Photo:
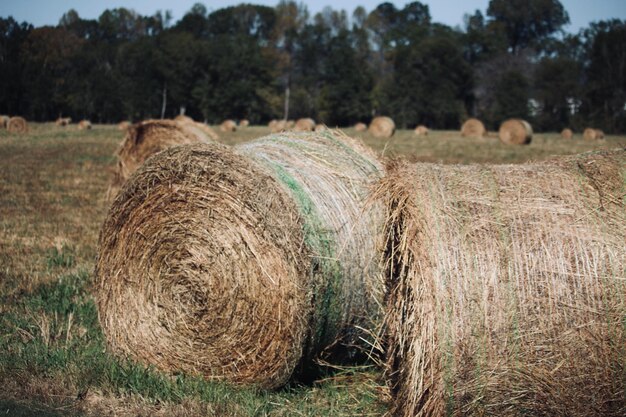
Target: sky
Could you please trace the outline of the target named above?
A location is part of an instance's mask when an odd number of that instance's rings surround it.
[[[27,21],[37,27],[45,25],[56,25],[63,13],[74,8],[82,19],[95,19],[106,9],[125,7],[134,10],[142,15],[151,15],[160,10],[171,10],[174,22],[178,20],[197,2],[203,3],[209,11],[243,3],[249,3],[275,6],[279,0],[211,0],[207,1],[195,0],[84,0],[0,0],[0,16],[5,18],[11,16],[18,21]],[[588,26],[590,22],[615,18],[626,20],[626,0],[561,0],[570,17],[571,23],[563,28],[568,32],[577,33],[580,29]],[[471,14],[478,9],[485,13],[490,0],[422,0],[421,2],[428,5],[433,21],[446,24],[453,27],[458,26],[463,27],[463,16],[467,13]],[[326,6],[330,6],[335,10],[345,9],[349,15],[360,4],[369,12],[385,0],[299,0],[306,5],[312,15],[318,12]],[[390,1],[400,8],[410,1]]]

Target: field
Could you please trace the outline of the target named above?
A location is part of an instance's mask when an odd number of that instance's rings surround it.
[[[28,135],[19,136],[0,131],[0,311],[0,411],[9,415],[228,415],[382,415],[387,409],[387,394],[379,372],[372,366],[336,370],[311,385],[295,384],[274,392],[237,388],[184,375],[171,377],[137,364],[115,358],[107,353],[91,294],[91,286],[99,228],[107,213],[106,191],[115,165],[114,151],[124,134],[115,127],[97,125],[90,131],[56,127],[52,124],[33,124]],[[608,136],[605,141],[585,142],[579,134],[571,141],[561,139],[558,134],[536,134],[531,145],[518,147],[501,145],[494,135],[483,139],[461,138],[457,132],[431,132],[427,137],[415,137],[412,131],[399,131],[390,141],[378,139],[346,129],[348,135],[358,136],[385,157],[405,157],[410,160],[444,163],[516,163],[593,150],[626,147],[626,136]],[[223,143],[234,144],[270,133],[267,127],[252,127],[233,133],[220,133]]]

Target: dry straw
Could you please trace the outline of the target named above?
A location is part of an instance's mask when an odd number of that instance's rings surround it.
[[[389,213],[385,229],[386,322],[388,375],[394,400],[392,414],[402,416],[479,415],[510,416],[623,416],[625,408],[626,334],[626,214],[625,205],[626,151],[589,154],[540,164],[489,166],[449,166],[422,164],[394,166],[375,194],[384,201]]]
[[[470,118],[464,122],[461,128],[461,137],[469,137],[480,138],[486,136],[487,131],[483,123],[478,119],[474,118]]]
[[[533,131],[531,125],[526,121],[519,119],[509,119],[501,124],[499,131],[499,138],[502,143],[516,145],[529,144],[532,139]]]
[[[427,136],[429,132],[428,128],[427,127],[423,125],[420,125],[415,128],[414,133],[417,136]]]
[[[573,138],[573,132],[571,129],[567,128],[566,128],[562,130],[561,135],[562,138],[565,139],[569,140]]]
[[[314,131],[316,125],[314,120],[310,118],[302,118],[297,120],[294,126],[293,130],[296,131]]]
[[[15,133],[22,134],[28,132],[28,127],[27,123],[25,119],[19,116],[15,116],[10,118],[7,125],[7,130],[11,133]]]
[[[86,120],[81,120],[78,124],[78,130],[90,130],[92,127],[92,125],[90,121]]]
[[[371,122],[369,128],[369,133],[378,138],[389,138],[394,135],[395,129],[395,124],[391,118],[383,116],[375,117]]]
[[[102,325],[112,350],[167,371],[197,373],[207,377],[271,388],[284,384],[294,372],[306,368],[314,357],[325,358],[360,343],[361,328],[369,328],[379,319],[382,294],[374,237],[382,223],[379,210],[362,211],[362,202],[372,181],[380,177],[382,168],[367,147],[332,131],[318,133],[288,133],[272,135],[231,149],[219,144],[200,144],[171,148],[152,157],[131,177],[112,206],[101,231],[96,273],[97,303]]]
[[[224,121],[220,124],[220,130],[223,132],[235,132],[237,128],[237,125],[235,121],[229,119]]]
[[[591,128],[586,128],[583,133],[583,138],[588,141],[591,141],[604,139],[604,133],[602,130]]]

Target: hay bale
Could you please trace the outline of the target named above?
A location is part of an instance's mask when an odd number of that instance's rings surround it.
[[[68,117],[69,118],[63,118],[59,117],[55,122],[55,125],[61,127],[67,126],[71,124],[72,119]]]
[[[323,131],[328,130],[328,127],[324,124],[323,124],[319,123],[321,124],[317,124],[316,123],[314,131],[319,132]]]
[[[182,371],[243,384],[250,383],[269,388],[284,384],[300,364],[303,371],[315,357],[326,358],[336,346],[357,344],[363,335],[357,326],[371,329],[371,321],[379,319],[382,285],[379,280],[374,238],[381,222],[379,209],[363,212],[363,200],[373,179],[380,177],[382,168],[365,146],[330,131],[322,133],[288,133],[272,135],[232,148],[217,144],[200,144],[171,148],[152,157],[129,180],[114,203],[101,230],[96,275],[97,302],[101,324],[113,351],[167,371]]]
[[[369,133],[378,138],[390,138],[395,132],[395,124],[391,118],[383,116],[375,117],[371,122],[369,126]]]
[[[360,123],[356,123],[354,126],[355,131],[359,132],[363,132],[367,130],[367,125],[363,123],[359,122]]]
[[[564,128],[561,133],[561,137],[564,139],[571,140],[573,137],[573,132],[571,129],[567,128]]]
[[[293,120],[288,120],[286,121],[285,122],[285,129],[293,129],[295,125],[295,121]]]
[[[474,118],[470,118],[464,122],[461,128],[461,137],[469,137],[480,138],[486,136],[487,131],[483,123],[478,119]]]
[[[4,128],[5,130],[8,126],[8,123],[10,119],[10,117],[5,115],[0,115],[0,128]]]
[[[298,119],[293,128],[294,131],[314,131],[315,129],[316,124],[314,120],[310,118],[301,118],[299,119]]]
[[[600,140],[604,139],[604,133],[602,130],[591,128],[586,128],[583,133],[583,138],[588,141]]]
[[[15,116],[10,118],[7,124],[7,128],[8,132],[13,133],[23,134],[28,132],[28,125],[25,119],[19,116]]]
[[[78,124],[78,130],[90,130],[92,127],[91,122],[87,120],[81,120]]]
[[[414,133],[417,136],[427,136],[429,131],[427,127],[423,125],[420,125],[415,128]]]
[[[180,115],[173,120],[183,125],[188,130],[194,132],[199,136],[207,136],[210,140],[215,141],[219,141],[219,137],[215,131],[209,126],[204,123],[194,121],[191,117]]]
[[[229,119],[224,121],[220,124],[220,130],[223,132],[235,132],[237,128],[237,124],[232,120]]]
[[[251,124],[250,123],[247,119],[242,119],[241,121],[240,119],[239,126],[242,127],[247,127]]]
[[[532,141],[533,130],[529,123],[520,119],[509,119],[501,124],[499,131],[499,138],[502,143],[517,145],[528,144]]]
[[[287,129],[285,120],[271,120],[269,124],[270,129],[272,133],[278,133],[283,131]]]
[[[386,339],[388,372],[393,400],[392,416],[480,415],[515,416],[520,414],[554,416],[623,416],[626,363],[626,329],[622,323],[626,313],[626,212],[623,199],[626,152],[622,151],[597,153],[537,164],[490,166],[460,166],[420,164],[394,166],[375,192],[389,210],[384,241],[386,289]]]
[[[190,124],[195,123],[195,120],[192,118],[188,116],[181,114],[180,114],[173,119],[173,120],[180,123]]]
[[[125,131],[131,126],[131,123],[128,121],[120,121],[117,126],[118,130]]]

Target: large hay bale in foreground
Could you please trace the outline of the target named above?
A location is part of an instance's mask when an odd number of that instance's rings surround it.
[[[90,130],[92,127],[92,125],[90,121],[88,120],[81,120],[78,124],[78,130]]]
[[[520,119],[509,119],[501,124],[499,131],[499,138],[502,143],[517,145],[528,144],[532,141],[533,130],[529,123]]]
[[[464,122],[461,128],[461,137],[469,137],[480,138],[486,136],[487,131],[483,123],[478,119],[474,118],[470,118]]]
[[[301,118],[296,121],[296,122],[293,129],[295,131],[314,131],[316,125],[314,120],[310,118]]]
[[[355,346],[363,335],[359,328],[371,328],[380,315],[382,283],[379,277],[374,237],[380,225],[380,210],[361,211],[371,181],[381,176],[381,166],[363,145],[334,133],[292,133],[269,136],[231,149],[219,144],[201,144],[171,148],[152,157],[129,180],[113,204],[101,231],[96,273],[97,303],[102,326],[113,351],[167,371],[197,373],[206,377],[275,388],[285,383],[296,369],[309,367],[313,358],[329,356],[337,346]]]
[[[573,132],[571,129],[567,128],[564,128],[561,133],[561,137],[564,139],[571,140],[573,137]]]
[[[359,132],[363,132],[367,130],[367,125],[361,122],[359,122],[354,125],[354,127],[355,131]]]
[[[28,132],[28,125],[25,119],[19,116],[15,116],[10,118],[7,124],[7,129],[10,133],[14,133],[23,134]]]
[[[429,130],[426,126],[422,125],[420,125],[415,128],[414,133],[417,136],[427,136],[429,132]]]
[[[224,121],[220,124],[220,130],[223,132],[235,132],[237,128],[237,123],[232,120],[229,119]]]
[[[391,118],[383,116],[375,117],[371,122],[369,126],[369,133],[378,138],[389,138],[394,135],[395,129],[395,124]]]
[[[491,166],[452,166],[425,164],[395,166],[379,186],[376,195],[383,200],[390,213],[385,229],[386,339],[388,374],[393,398],[393,416],[482,415],[507,416],[529,415],[560,416],[622,416],[625,408],[626,332],[623,321],[626,313],[626,212],[623,201],[626,151],[593,154],[538,164]]]
[[[584,140],[591,141],[604,139],[604,134],[602,130],[591,128],[586,128],[583,133],[583,136]]]

